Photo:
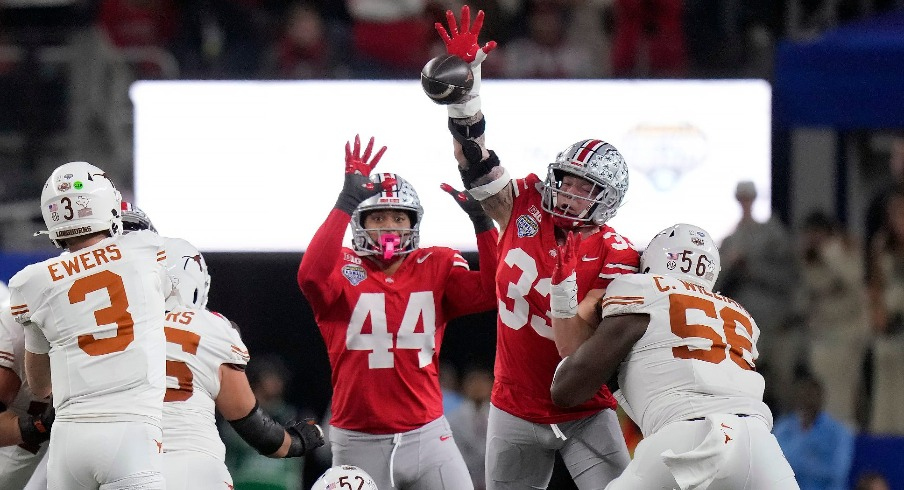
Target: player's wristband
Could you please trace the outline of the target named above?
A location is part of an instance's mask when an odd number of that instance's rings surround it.
[[[566,319],[576,316],[578,304],[577,297],[578,290],[576,282],[576,272],[572,271],[570,275],[558,284],[553,284],[551,288],[550,305],[551,309],[550,316],[554,318]]]

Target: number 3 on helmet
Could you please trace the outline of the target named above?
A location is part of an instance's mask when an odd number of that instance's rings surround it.
[[[62,248],[66,239],[108,230],[113,237],[122,234],[121,203],[121,194],[101,169],[87,162],[69,162],[55,169],[44,185],[41,197],[42,215],[52,242],[58,247]]]
[[[342,490],[346,489],[359,490],[379,490],[373,479],[364,471],[356,466],[348,465],[330,467],[312,486],[312,490]]]
[[[710,234],[701,228],[690,224],[676,224],[658,233],[650,242],[640,258],[640,272],[675,277],[705,287],[712,291],[721,269],[719,252]]]

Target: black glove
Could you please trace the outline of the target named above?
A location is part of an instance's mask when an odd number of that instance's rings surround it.
[[[476,235],[494,228],[494,223],[485,213],[479,201],[475,200],[468,192],[459,191],[444,182],[441,186],[442,190],[452,196],[457,204],[466,212],[469,218],[473,223]]]
[[[315,449],[324,445],[325,441],[323,431],[313,418],[307,418],[302,421],[290,423],[286,430],[290,436],[291,442],[286,457],[294,457],[305,456]]]
[[[24,444],[36,446],[44,442],[49,440],[51,428],[55,418],[55,408],[50,404],[45,411],[38,415],[28,415],[19,417],[18,420],[21,437]]]
[[[346,155],[345,178],[343,188],[334,207],[351,215],[360,203],[377,194],[382,190],[371,182],[369,176],[371,171],[377,164],[386,150],[385,146],[380,149],[369,163],[375,138],[371,137],[363,155],[360,152],[360,137],[356,134],[353,151],[348,141],[345,148]]]

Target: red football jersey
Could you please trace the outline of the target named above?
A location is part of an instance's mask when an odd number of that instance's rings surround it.
[[[541,194],[537,187],[543,184],[534,173],[512,182],[515,187],[512,214],[498,245],[499,259],[496,277],[496,287],[499,294],[494,388],[491,402],[498,408],[528,421],[545,424],[565,422],[588,416],[605,408],[615,408],[616,402],[606,386],[589,402],[569,409],[558,408],[551,400],[550,387],[555,369],[561,359],[554,343],[550,317],[550,299],[551,277],[556,264],[556,241],[552,216],[541,208]],[[589,290],[604,289],[616,275],[637,272],[639,263],[639,255],[630,243],[605,224],[600,231],[582,240],[577,268],[578,297],[583,298]]]
[[[303,277],[307,261],[303,260],[299,273],[299,283],[314,312],[317,323],[326,344],[331,365],[333,391],[331,424],[344,429],[376,434],[398,433],[413,430],[441,416],[443,412],[437,365],[443,336],[447,321],[459,316],[493,309],[495,305],[493,274],[495,263],[491,260],[487,272],[469,271],[467,262],[457,251],[442,247],[417,249],[405,257],[401,266],[390,276],[386,276],[373,261],[360,257],[352,249],[335,247],[337,258],[323,276]],[[494,257],[496,232],[485,232],[478,237],[482,268],[486,257]],[[314,247],[319,244],[313,240],[305,255],[317,262],[326,250]],[[334,218],[335,210],[325,225]]]

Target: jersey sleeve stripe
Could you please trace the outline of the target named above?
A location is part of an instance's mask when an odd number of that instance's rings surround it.
[[[614,297],[603,300],[602,307],[604,308],[610,305],[626,305],[643,304],[643,298],[631,298],[619,297]]]
[[[628,272],[607,273],[603,273],[601,272],[598,277],[602,279],[613,279],[624,276]]]
[[[15,356],[12,354],[4,352],[0,352],[0,360],[6,360],[11,362],[15,362]]]
[[[29,312],[29,310],[25,305],[17,307],[12,307],[11,309],[11,313],[14,317],[15,316],[21,315]]]
[[[638,267],[626,264],[614,263],[606,263],[603,268],[609,268],[620,269],[629,271],[634,272],[638,271]]]

